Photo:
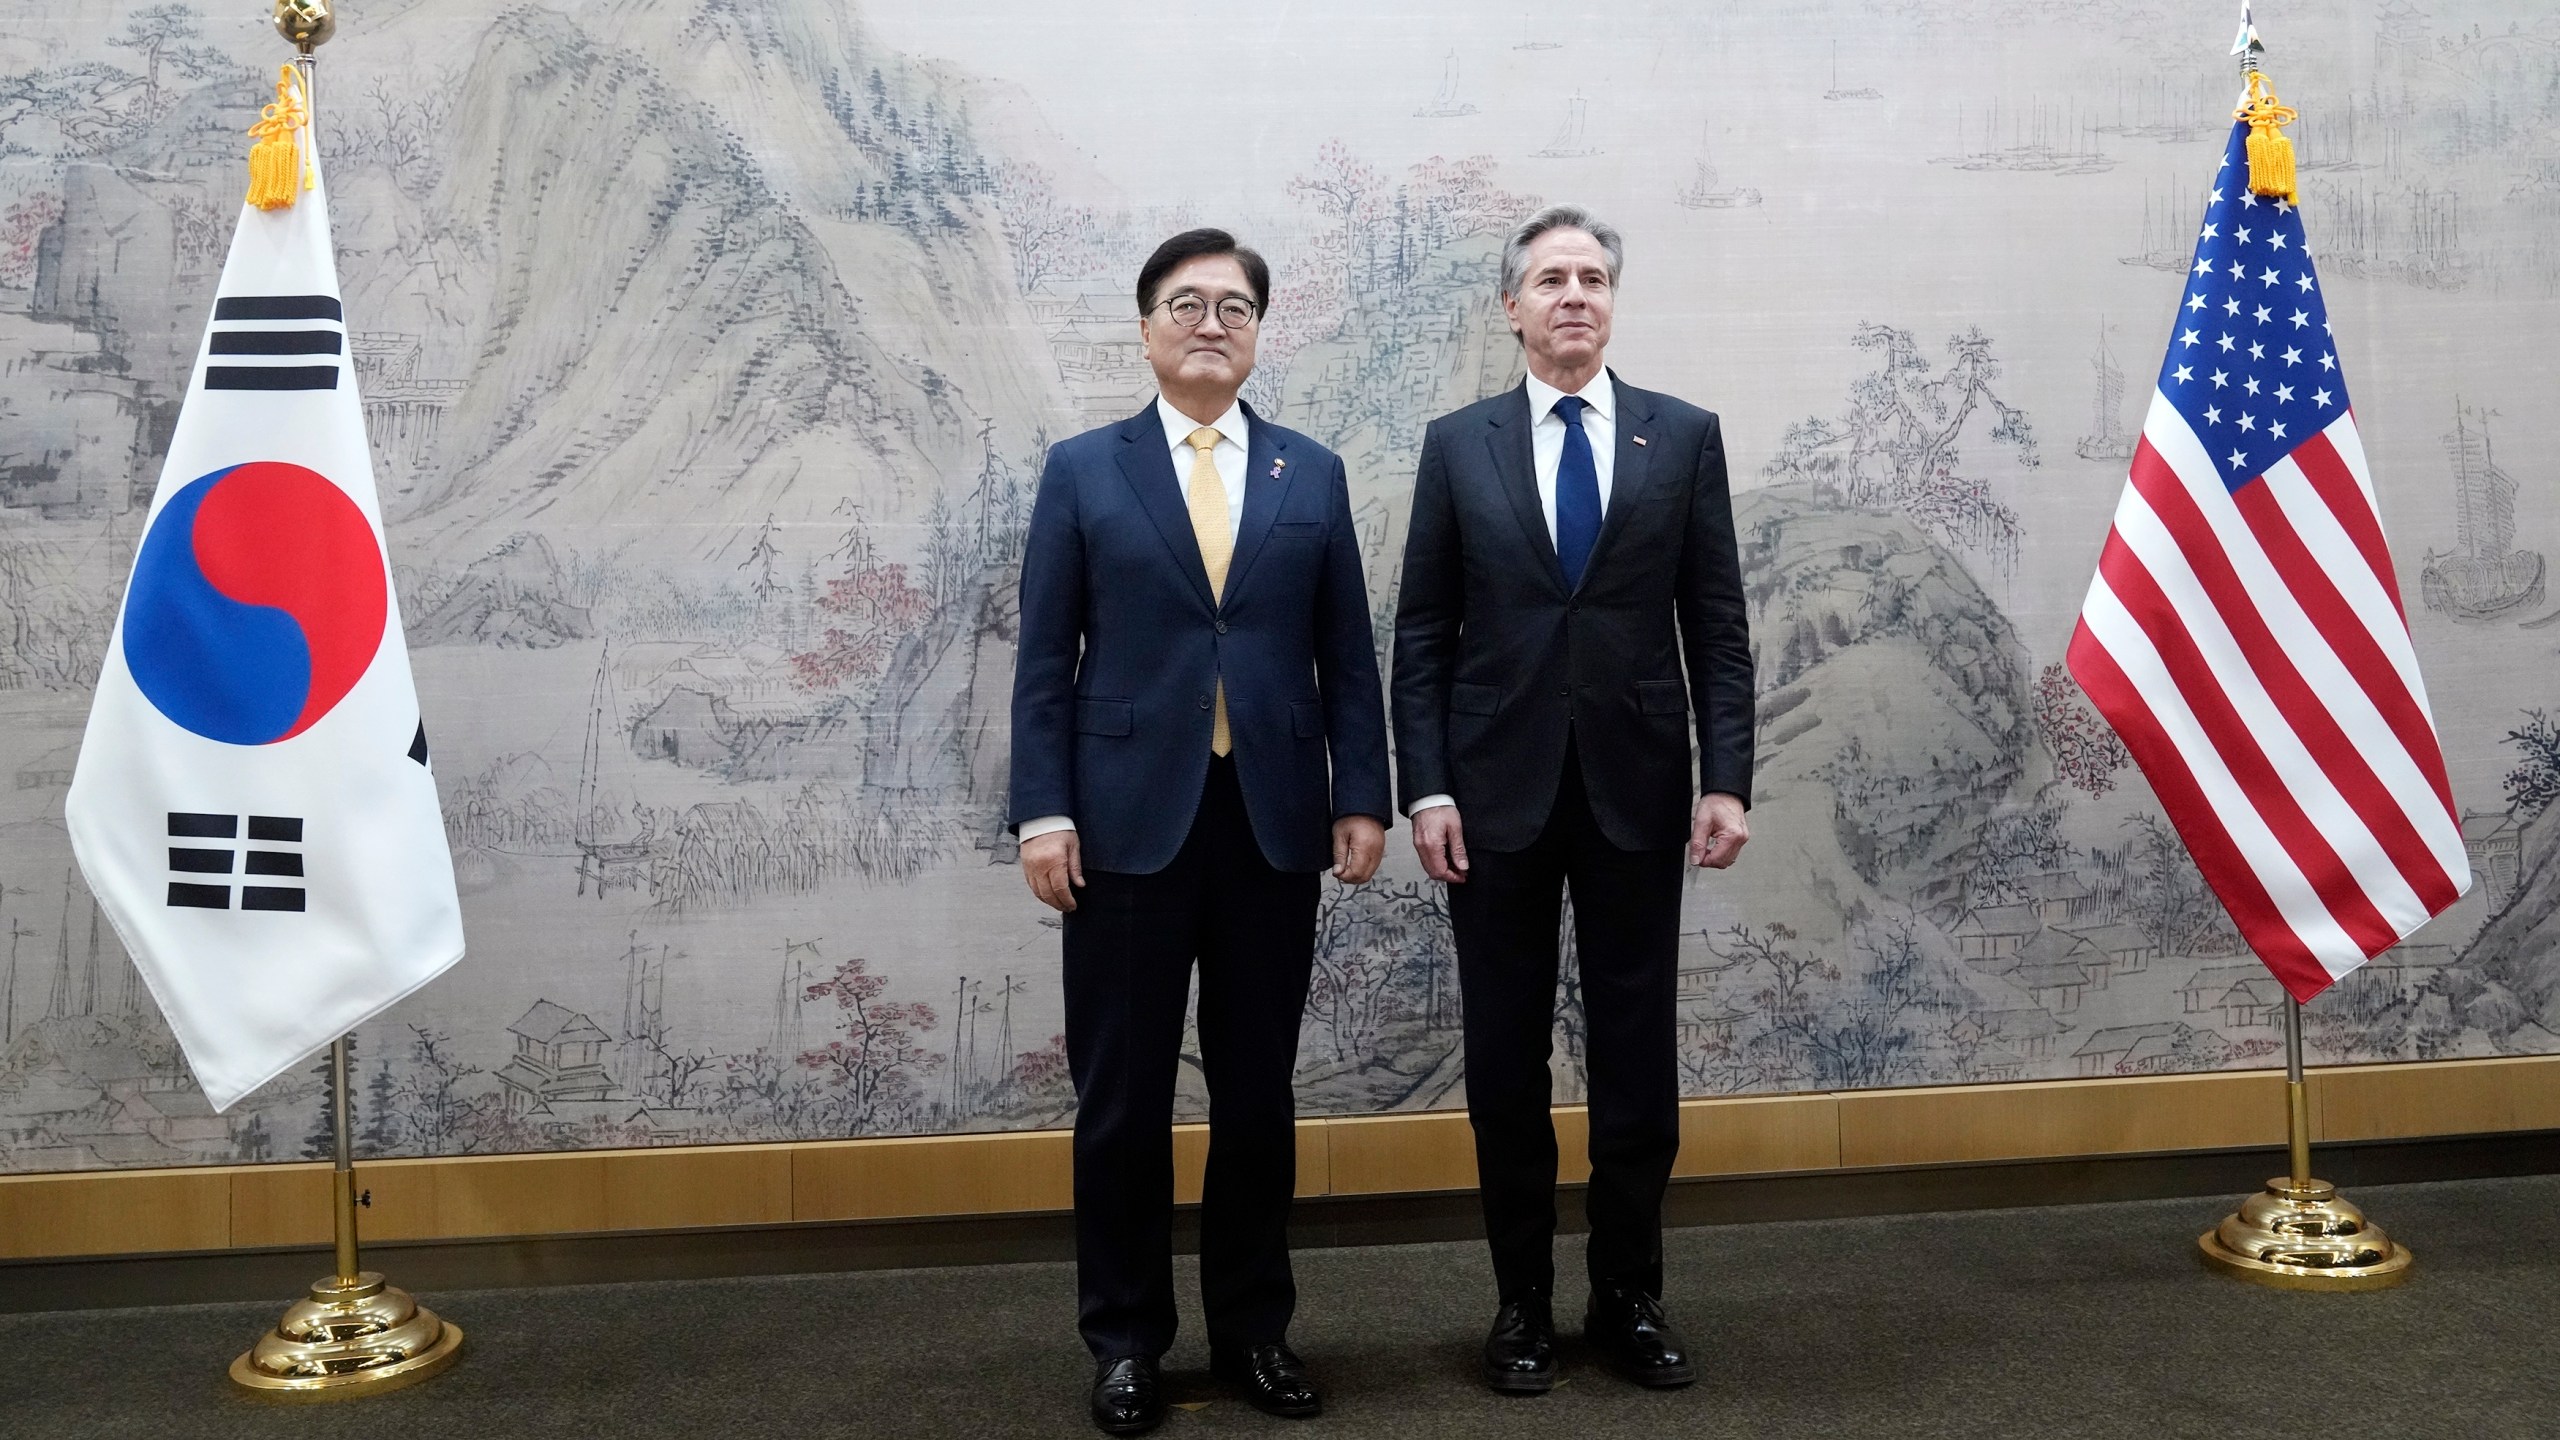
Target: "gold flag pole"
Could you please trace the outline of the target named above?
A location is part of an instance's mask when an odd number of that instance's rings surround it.
[[[2300,1002],[2288,995],[2284,1010],[2290,1175],[2273,1179],[2197,1242],[2204,1262],[2218,1270],[2255,1283],[2304,1290],[2368,1290],[2396,1285],[2407,1278],[2414,1258],[2338,1194],[2334,1185],[2311,1177],[2309,1123]],[[2255,29],[2248,0],[2243,0],[2239,31],[2230,53],[2237,57],[2247,92],[2234,119],[2251,123],[2248,184],[2253,192],[2294,201],[2296,172],[2290,143],[2278,132],[2294,115],[2274,99],[2259,66],[2264,47]]]
[[[307,1296],[291,1305],[275,1327],[232,1363],[228,1374],[235,1385],[257,1398],[290,1402],[337,1400],[384,1393],[429,1378],[450,1366],[459,1355],[464,1333],[359,1264],[352,1145],[351,1077],[346,1037],[332,1041],[329,1064],[332,1090],[334,1271],[311,1285]],[[304,146],[309,144],[314,48],[334,35],[335,17],[327,0],[276,0],[273,20],[280,34],[295,45],[305,116]]]

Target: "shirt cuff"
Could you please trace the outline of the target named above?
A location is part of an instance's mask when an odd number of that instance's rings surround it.
[[[1063,815],[1051,815],[1022,822],[1017,829],[1017,842],[1027,842],[1041,835],[1059,832],[1072,832],[1077,828],[1071,817]]]
[[[1456,804],[1451,794],[1437,793],[1419,798],[1407,807],[1406,814],[1409,819],[1430,808],[1452,807]]]

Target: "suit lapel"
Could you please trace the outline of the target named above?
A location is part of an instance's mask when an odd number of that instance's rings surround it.
[[[1279,432],[1245,407],[1249,438],[1243,510],[1224,593],[1229,597],[1236,596],[1269,534],[1291,484],[1297,480],[1299,466]]]
[[[1650,444],[1638,444],[1639,439],[1650,441],[1652,411],[1648,396],[1621,381],[1611,372],[1616,402],[1614,457],[1610,500],[1583,575],[1585,586],[1606,557],[1619,535],[1625,530],[1644,495],[1649,475]]]
[[[1532,424],[1525,383],[1488,417],[1486,439],[1500,485],[1509,499],[1531,553],[1539,558],[1543,572],[1560,595],[1566,588],[1560,560],[1546,521],[1537,487],[1531,436]]]
[[[1162,537],[1176,564],[1206,607],[1216,608],[1179,477],[1175,473],[1168,444],[1153,402],[1121,427],[1120,467],[1141,507]]]

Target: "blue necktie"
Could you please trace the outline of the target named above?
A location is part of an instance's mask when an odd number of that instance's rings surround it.
[[[1553,411],[1563,419],[1566,429],[1556,480],[1556,541],[1558,555],[1569,589],[1578,588],[1601,527],[1602,509],[1594,452],[1580,415],[1589,403],[1577,396],[1565,396],[1556,401]]]

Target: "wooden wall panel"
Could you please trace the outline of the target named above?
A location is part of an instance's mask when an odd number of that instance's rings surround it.
[[[1729,1098],[1685,1102],[1681,1114],[1681,1149],[1673,1174],[1686,1177],[1787,1172],[1837,1168],[1842,1163],[1840,1110],[1836,1096],[1824,1094]]]
[[[1839,1093],[1839,1165],[1850,1167],[1910,1165],[2089,1154],[2112,1154],[2284,1144],[2286,1123],[2282,1076],[2272,1071]]]
[[[693,1149],[665,1149],[609,1154],[604,1160],[605,1229],[664,1229],[685,1227],[785,1223],[794,1218],[793,1157],[787,1148],[757,1145]]]
[[[229,1174],[229,1244],[235,1246],[329,1245],[333,1238],[331,1165],[326,1162],[239,1166]],[[370,1209],[359,1210],[359,1239],[373,1234]],[[371,1185],[374,1166],[365,1164],[358,1168],[359,1187]]]
[[[359,1185],[372,1193],[373,1203],[360,1217],[360,1234],[379,1240],[583,1233],[611,1228],[606,1179],[611,1152],[381,1161],[359,1166]]]
[[[1331,1193],[1330,1126],[1325,1120],[1300,1121],[1296,1130],[1296,1195],[1303,1197],[1319,1196]]]
[[[7,1177],[0,1185],[0,1258],[224,1248],[229,1245],[229,1166],[199,1170],[166,1170]]]
[[[807,1221],[1058,1210],[1071,1208],[1071,1135],[1066,1130],[1018,1133],[816,1143],[792,1147],[792,1218]]]
[[[1071,1204],[1071,1137],[1065,1130],[831,1142],[364,1162],[358,1180],[374,1199],[359,1221],[367,1239],[403,1240],[1066,1210]],[[2284,1126],[2281,1075],[2263,1072],[1691,1100],[1682,1104],[1680,1176],[1738,1175],[2281,1144]],[[327,1165],[296,1164],[0,1177],[0,1258],[325,1244],[329,1233]],[[2319,1069],[2310,1076],[2315,1136],[2335,1141],[2560,1128],[2560,1056]],[[1472,1135],[1462,1112],[1303,1119],[1297,1129],[1300,1196],[1396,1194],[1471,1189],[1476,1181]],[[1571,1105],[1555,1113],[1563,1179],[1587,1178],[1587,1112]],[[1175,1128],[1177,1199],[1197,1200],[1207,1146],[1205,1126]]]
[[[2360,1140],[2560,1128],[2560,1057],[2534,1057],[2314,1069],[2307,1076],[2314,1117],[2314,1135],[2319,1140]]]
[[[1430,1112],[1366,1117],[1341,1117],[1322,1122],[1327,1128],[1332,1195],[1373,1194],[1468,1189],[1476,1184],[1472,1133],[1463,1112]]]
[[[1177,1204],[1197,1204],[1202,1193],[1209,1142],[1208,1127],[1204,1124],[1176,1125],[1173,1131],[1174,1151],[1175,1199]],[[1070,1180],[1072,1184],[1072,1155],[1069,1156]]]

